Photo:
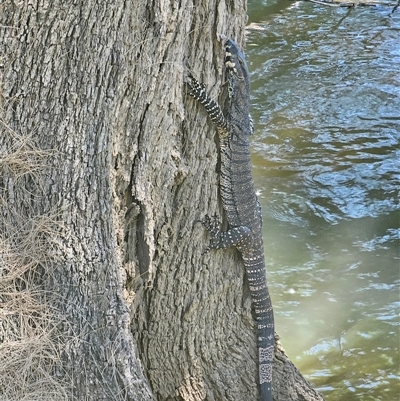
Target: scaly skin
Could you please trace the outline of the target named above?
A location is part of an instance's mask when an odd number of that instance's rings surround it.
[[[228,84],[229,104],[224,114],[219,105],[207,95],[204,84],[200,83],[193,77],[189,76],[190,95],[203,104],[210,118],[217,128],[220,141],[221,171],[220,180],[220,190],[223,207],[226,213],[230,229],[226,232],[220,232],[220,224],[216,216],[212,217],[206,216],[203,224],[213,237],[206,250],[227,248],[233,246],[241,252],[247,275],[253,306],[255,313],[258,332],[259,366],[259,381],[262,401],[272,401],[272,367],[274,351],[274,324],[273,311],[265,275],[265,265],[262,232],[262,218],[260,206],[255,192],[250,155],[250,136],[253,131],[252,121],[249,115],[250,82],[249,74],[244,55],[233,40],[227,39],[226,44],[226,51],[225,62]]]

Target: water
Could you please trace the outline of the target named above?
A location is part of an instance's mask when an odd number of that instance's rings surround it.
[[[249,22],[246,51],[252,75],[252,110],[256,131],[253,137],[253,157],[255,178],[263,208],[268,277],[275,310],[277,331],[288,354],[302,372],[323,394],[327,401],[350,400],[398,400],[400,391],[399,353],[400,215],[399,197],[400,179],[400,10],[389,16],[391,9],[384,7],[333,8],[305,2],[289,2],[282,0],[274,3],[252,0],[249,5]]]

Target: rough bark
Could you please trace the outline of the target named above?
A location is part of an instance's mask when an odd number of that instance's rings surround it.
[[[223,50],[217,39],[217,32],[232,37],[242,44],[246,17],[245,1],[192,0],[143,2],[135,1],[70,1],[42,0],[21,2],[7,1],[0,6],[0,32],[2,81],[0,149],[3,155],[0,180],[2,208],[1,226],[3,243],[15,250],[22,237],[24,222],[45,219],[50,223],[39,229],[40,244],[46,248],[24,274],[34,271],[35,290],[41,289],[41,302],[51,302],[53,340],[61,353],[53,371],[55,377],[70,388],[65,397],[87,400],[225,400],[258,399],[256,342],[250,300],[240,256],[233,250],[201,255],[208,238],[201,226],[194,223],[207,213],[221,212],[217,174],[218,154],[214,131],[202,110],[187,96],[184,81],[189,69],[209,87],[213,96],[218,97],[222,80]],[[274,380],[276,400],[321,400],[278,349]],[[17,149],[23,149],[21,170],[9,161]]]

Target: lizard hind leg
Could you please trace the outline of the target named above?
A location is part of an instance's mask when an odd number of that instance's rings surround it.
[[[253,236],[251,231],[248,227],[244,226],[234,227],[226,231],[220,231],[220,222],[218,217],[216,214],[212,216],[206,215],[205,218],[201,222],[203,225],[211,235],[211,239],[209,244],[206,248],[203,253],[204,254],[208,253],[212,249],[222,249],[234,246],[241,251],[242,251],[245,244],[247,248],[247,246],[252,243]]]

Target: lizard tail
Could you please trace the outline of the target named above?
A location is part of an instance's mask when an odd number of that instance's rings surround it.
[[[272,401],[272,372],[274,353],[274,319],[271,301],[268,290],[265,274],[265,269],[264,254],[260,253],[259,257],[253,256],[247,260],[244,258],[251,296],[256,318],[258,333],[259,367],[259,381],[262,401]]]

